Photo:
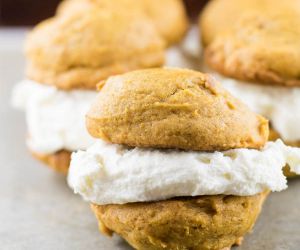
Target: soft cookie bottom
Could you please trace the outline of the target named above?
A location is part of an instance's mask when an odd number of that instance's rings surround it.
[[[260,213],[262,205],[269,192],[265,192],[252,196],[241,196],[223,195],[205,196],[176,198],[162,201],[139,203],[132,203],[121,205],[98,205],[92,204],[91,206],[99,222],[99,228],[104,234],[111,235],[115,232],[121,236],[131,245],[136,249],[158,250],[165,249],[221,250],[230,249],[232,245],[240,244],[242,239],[245,234],[251,231],[257,218]]]
[[[72,152],[65,150],[61,150],[52,154],[42,154],[35,152],[31,151],[31,154],[37,159],[56,171],[65,175],[67,175],[71,159],[71,156]]]

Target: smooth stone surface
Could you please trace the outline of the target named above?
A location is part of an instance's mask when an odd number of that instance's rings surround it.
[[[96,220],[89,208],[88,204],[84,202],[67,187],[64,177],[56,174],[52,171],[33,159],[28,152],[25,144],[26,130],[23,112],[14,111],[10,106],[11,89],[16,82],[22,79],[24,64],[20,48],[5,50],[0,48],[0,167],[1,171],[0,180],[1,185],[0,192],[0,235],[1,249],[8,249],[12,250],[27,249],[36,250],[69,249],[110,250],[114,249],[121,250],[132,249],[122,240],[116,236],[111,239],[99,234]],[[300,194],[300,179],[295,179],[289,182],[289,189],[280,193],[273,193],[266,202],[262,213],[254,229],[253,233],[245,237],[242,246],[234,249],[243,250],[300,250]]]

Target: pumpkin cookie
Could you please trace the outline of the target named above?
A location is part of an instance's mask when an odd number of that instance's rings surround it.
[[[61,15],[45,21],[38,25],[31,33],[26,42],[26,53],[28,61],[26,73],[28,78],[38,82],[55,86],[58,88],[67,90],[76,88],[87,89],[94,89],[97,82],[106,78],[111,75],[123,73],[135,69],[159,66],[163,64],[164,60],[164,43],[156,31],[152,23],[148,19],[135,15],[125,15],[118,13],[105,11],[91,6],[87,10],[85,9],[76,12],[72,15]]]
[[[135,71],[119,76],[113,77],[100,85],[101,90],[93,106],[87,115],[87,127],[91,135],[109,142],[139,147],[177,148],[188,150],[222,150],[245,147],[258,148],[264,145],[268,134],[268,124],[265,119],[249,111],[246,106],[223,90],[215,79],[202,73],[183,69],[173,69],[151,69],[144,71]],[[210,109],[201,108],[209,105]]]
[[[244,235],[251,230],[260,212],[267,193],[263,193],[253,196],[245,197],[217,195],[213,196],[204,196],[192,198],[176,198],[168,200],[149,203],[133,203],[122,205],[92,205],[92,208],[99,222],[99,229],[105,234],[110,235],[113,231],[123,236],[135,249],[186,249],[221,250],[223,246],[239,245]],[[212,234],[216,236],[218,240],[212,238]],[[145,242],[145,238],[150,239]],[[237,220],[239,225],[236,225]]]
[[[256,14],[246,15],[241,18],[233,30],[224,34],[220,34],[206,49],[206,61],[209,66],[219,72],[225,75],[236,79],[257,82],[261,84],[268,84],[285,86],[289,87],[300,86],[300,71],[298,65],[300,66],[300,54],[296,52],[299,50],[300,32],[297,25],[300,21],[298,13],[284,13],[284,14],[272,15],[266,15]],[[294,67],[289,66],[294,64]]]

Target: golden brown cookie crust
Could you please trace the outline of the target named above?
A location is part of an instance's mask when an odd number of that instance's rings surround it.
[[[52,154],[40,154],[36,152],[31,151],[32,155],[37,159],[44,163],[45,164],[49,167],[62,174],[67,175],[71,159],[71,156],[72,152],[66,150],[62,150]]]
[[[176,198],[168,200],[148,203],[134,203],[122,205],[92,205],[92,208],[99,222],[99,228],[105,234],[111,235],[114,232],[120,235],[136,249],[146,249],[150,250],[171,249],[219,250],[233,245],[240,242],[242,237],[251,230],[261,210],[262,205],[268,193],[262,193],[257,195],[244,197],[219,195],[213,196],[205,196],[180,198]]]
[[[268,121],[262,117],[252,112],[243,104],[224,90],[216,80],[209,75],[190,70],[165,68],[166,69],[155,69],[141,70],[110,78],[105,83],[87,115],[87,127],[90,134],[95,137],[113,143],[139,147],[170,148],[205,151],[224,150],[235,148],[261,148],[268,139]]]
[[[60,5],[57,11],[58,15],[63,15],[74,12],[80,11],[84,8],[88,8],[88,5],[93,4],[98,5],[99,8],[104,9],[108,9],[109,11],[120,12],[137,12],[141,13],[151,19],[159,33],[166,42],[168,46],[177,43],[182,39],[186,32],[188,27],[188,19],[183,2],[182,0],[166,0],[162,1],[158,0],[120,0],[116,1],[106,0],[64,0]]]
[[[141,68],[155,67],[163,65],[164,61],[164,50],[165,44],[157,32],[153,24],[148,18],[135,14],[123,14],[104,11],[90,4],[89,7],[84,8],[71,14],[65,15],[59,15],[53,18],[47,20],[38,25],[30,34],[26,42],[26,53],[28,60],[26,72],[28,78],[44,84],[54,85],[59,88],[64,89],[84,88],[93,89],[99,81],[105,79],[109,76]]]

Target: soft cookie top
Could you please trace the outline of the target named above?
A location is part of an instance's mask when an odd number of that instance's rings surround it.
[[[291,10],[276,14],[272,14],[250,13],[245,15],[237,21],[235,28],[216,37],[214,41],[207,47],[205,58],[207,63],[210,67],[223,74],[234,78],[264,84],[290,86],[300,86],[300,31],[299,27],[300,19],[300,12]]]
[[[141,13],[151,19],[162,38],[166,41],[167,45],[171,45],[180,41],[183,37],[188,27],[188,20],[186,12],[182,0],[162,0],[164,1],[156,0],[106,0],[64,0],[58,9],[58,14],[63,14],[63,15],[77,11],[83,8],[86,8],[88,4],[92,3],[97,5],[100,9],[107,9],[114,12]]]
[[[100,86],[101,90],[87,115],[87,126],[89,133],[93,136],[112,143],[123,144],[130,146],[160,148],[172,148],[203,151],[224,150],[235,148],[261,148],[265,143],[268,136],[268,122],[262,117],[250,111],[245,105],[225,91],[215,79],[206,74],[189,70],[165,68],[163,69],[152,69],[135,71],[110,78]]]
[[[144,68],[161,66],[164,62],[164,50],[165,44],[156,30],[152,22],[147,18],[142,15],[111,12],[106,10],[105,11],[90,4],[87,4],[83,7],[78,9],[67,15],[58,15],[39,24],[31,33],[26,42],[26,53],[28,61],[26,73],[29,78],[38,82],[53,85],[62,89],[85,88],[95,88],[96,83],[112,75],[118,74],[137,69]]]
[[[203,44],[206,46],[212,42],[218,35],[231,29],[235,24],[239,18],[248,13],[254,12],[258,12],[264,15],[268,13],[282,13],[287,10],[300,8],[300,2],[297,0],[288,0],[284,1],[280,0],[211,0],[206,6],[200,16],[199,20],[199,24],[201,31]]]

